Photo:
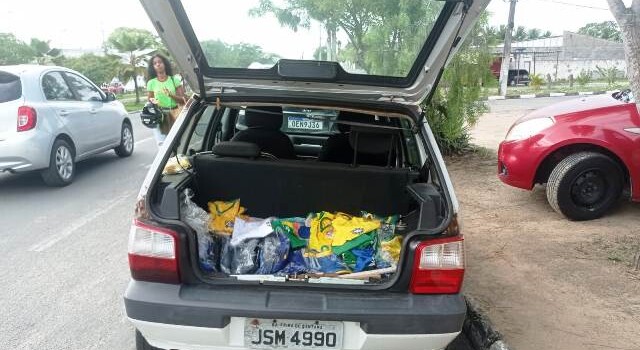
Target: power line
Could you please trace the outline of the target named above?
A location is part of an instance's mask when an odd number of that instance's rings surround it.
[[[609,11],[609,9],[607,8],[598,7],[586,5],[571,3],[562,1],[554,0],[541,0],[544,1],[554,3],[571,6],[585,8],[600,10]]]

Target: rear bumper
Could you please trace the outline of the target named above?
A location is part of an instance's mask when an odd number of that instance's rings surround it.
[[[162,349],[197,350],[207,349],[226,350],[233,350],[250,349],[244,346],[244,318],[233,318],[228,326],[221,329],[200,327],[182,326],[148,322],[131,319],[130,320],[152,346]],[[444,349],[460,332],[445,334],[425,334],[415,335],[401,334],[397,335],[385,334],[367,334],[354,322],[344,322],[344,329],[343,350],[386,350],[390,349],[417,350]]]
[[[53,140],[51,135],[38,129],[19,133],[14,133],[6,139],[0,141],[0,172],[5,171],[9,171],[21,172],[42,169],[49,166],[50,150]]]
[[[256,288],[193,286],[185,286],[131,281],[124,296],[127,315],[152,345],[163,347],[174,341],[182,344],[167,347],[186,349],[197,347],[199,341],[214,341],[213,334],[219,334],[220,339],[232,339],[231,334],[243,334],[243,322],[233,323],[246,317],[257,318],[344,321],[346,327],[352,327],[354,332],[345,332],[345,345],[352,336],[355,345],[350,349],[399,348],[408,349],[443,348],[460,332],[466,313],[466,305],[462,295],[418,295],[383,292],[378,293],[313,291],[305,291],[267,287]],[[407,347],[387,346],[378,347],[385,339],[403,339],[408,343]],[[212,336],[181,338],[189,332]],[[361,347],[375,339],[377,347]],[[234,343],[225,342],[216,345],[238,346]],[[425,347],[425,341],[432,342],[437,346]],[[177,332],[162,332],[166,328]]]

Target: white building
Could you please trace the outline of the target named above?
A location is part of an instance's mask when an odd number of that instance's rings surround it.
[[[583,71],[592,71],[597,78],[597,67],[606,68],[616,67],[622,74],[626,72],[626,64],[623,44],[616,42],[565,31],[562,36],[558,36],[512,43],[510,69],[526,69],[531,74],[539,74],[545,77],[549,75],[554,79],[567,79],[571,74],[575,77]],[[502,53],[503,45],[496,46],[496,53]]]

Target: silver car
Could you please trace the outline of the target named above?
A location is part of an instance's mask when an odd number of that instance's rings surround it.
[[[45,183],[52,186],[66,186],[73,181],[76,170],[75,163],[101,152],[113,149],[118,156],[127,157],[132,154],[134,147],[134,138],[131,122],[122,103],[115,100],[115,95],[103,92],[88,79],[79,73],[69,69],[55,66],[19,65],[15,66],[0,66],[0,172],[18,173],[39,170]]]

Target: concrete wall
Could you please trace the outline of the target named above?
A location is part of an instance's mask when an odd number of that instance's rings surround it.
[[[594,78],[598,78],[597,66],[604,68],[616,67],[621,72],[621,76],[626,74],[626,65],[623,44],[565,31],[562,36],[515,43],[512,49],[512,55],[510,69],[527,69],[531,74],[536,73],[545,76],[549,74],[555,78],[557,64],[557,79],[567,79],[571,73],[576,77],[582,70],[594,72]]]
[[[626,61],[623,59],[619,60],[559,60],[557,70],[557,79],[567,79],[571,73],[576,77],[583,70],[587,71],[589,70],[593,72],[593,79],[600,78],[596,67],[606,68],[615,67],[620,71],[621,77],[626,74]],[[524,69],[528,70],[530,74],[539,74],[545,77],[549,73],[554,79],[556,72],[556,61],[550,61],[548,60],[540,61],[536,58],[535,69],[532,57],[523,56],[520,60],[520,69]],[[517,62],[511,62],[511,69],[517,69],[518,66]]]

